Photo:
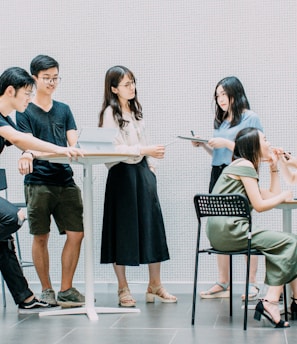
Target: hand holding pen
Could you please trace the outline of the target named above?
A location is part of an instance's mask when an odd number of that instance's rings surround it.
[[[280,158],[283,158],[287,160],[290,160],[292,157],[291,153],[289,152],[284,151],[283,148],[271,147],[271,151]]]
[[[297,158],[296,158],[289,152],[284,151],[282,148],[280,148],[272,147],[271,149],[273,153],[277,155],[280,162],[288,166],[297,168]]]
[[[193,146],[195,147],[199,147],[200,145],[204,145],[204,143],[202,142],[195,141],[191,141]],[[199,138],[199,136],[196,136],[193,130],[190,131],[192,136],[196,138]]]
[[[292,156],[290,152],[283,152],[281,162],[285,164],[290,167],[297,168],[297,158],[293,156]]]

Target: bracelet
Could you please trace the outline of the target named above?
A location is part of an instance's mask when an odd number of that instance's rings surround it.
[[[272,170],[269,172],[274,173],[278,173],[280,171],[278,170]]]
[[[24,152],[23,150],[22,155],[26,153],[31,154],[33,159],[36,157],[34,155],[31,151],[27,150],[25,151]]]

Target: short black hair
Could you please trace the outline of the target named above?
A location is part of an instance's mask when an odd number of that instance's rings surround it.
[[[30,68],[31,75],[38,76],[39,72],[43,70],[45,70],[56,67],[59,71],[59,63],[53,58],[49,56],[45,55],[38,55],[31,61]]]
[[[0,77],[0,96],[2,96],[7,88],[7,87],[12,86],[16,91],[23,87],[31,86],[33,87],[35,83],[34,79],[32,77],[27,71],[22,68],[18,67],[10,67],[4,71]]]

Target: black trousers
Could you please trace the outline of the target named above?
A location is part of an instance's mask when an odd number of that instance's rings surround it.
[[[215,184],[222,172],[225,167],[229,165],[222,164],[224,165],[216,166],[212,166],[211,175],[211,177],[209,185],[209,193],[211,193],[213,189]]]
[[[19,229],[18,218],[17,214],[18,210],[16,207],[3,198],[0,198],[0,270],[8,288],[9,289],[16,304],[19,304],[29,297],[33,295],[33,292],[29,289],[27,281],[24,276],[16,255],[14,243],[11,234],[15,232]]]
[[[20,210],[4,198],[0,197],[0,241],[4,241],[10,238],[12,233],[14,233],[21,227],[18,223],[18,217],[17,213]]]

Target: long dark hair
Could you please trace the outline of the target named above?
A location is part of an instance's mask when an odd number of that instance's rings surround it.
[[[216,105],[214,125],[214,129],[218,129],[222,123],[228,116],[229,113],[232,113],[232,119],[229,127],[237,126],[236,125],[241,122],[241,115],[245,109],[250,109],[250,106],[242,84],[239,79],[233,76],[230,76],[220,80],[216,86],[214,96],[215,101]],[[221,109],[217,101],[217,97],[216,93],[219,86],[222,86],[229,99],[229,108],[227,112]]]
[[[105,83],[104,98],[101,110],[99,116],[99,127],[103,126],[103,116],[104,112],[108,106],[111,106],[115,120],[118,122],[120,128],[123,128],[128,122],[123,119],[121,107],[118,98],[117,94],[112,92],[112,87],[117,88],[119,84],[126,74],[134,83],[136,80],[133,73],[127,68],[123,66],[118,65],[110,68],[106,73],[105,78]],[[137,91],[135,88],[135,95],[134,99],[129,100],[129,105],[130,109],[134,114],[136,120],[142,119],[142,107],[137,98]]]
[[[249,127],[243,129],[239,131],[235,139],[235,145],[232,158],[232,161],[241,158],[251,161],[255,168],[258,173],[261,158],[261,154],[260,139],[258,129],[253,127]]]

